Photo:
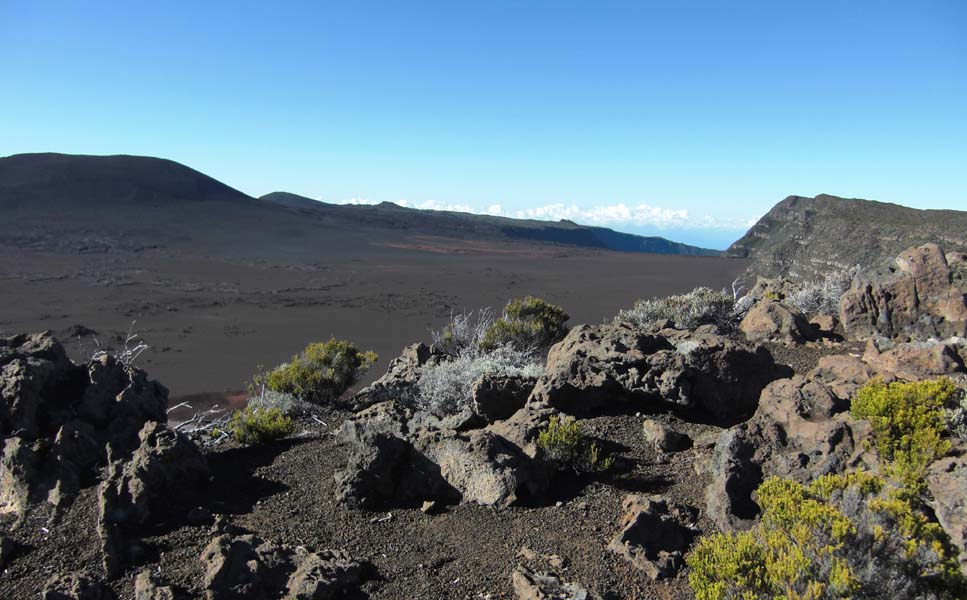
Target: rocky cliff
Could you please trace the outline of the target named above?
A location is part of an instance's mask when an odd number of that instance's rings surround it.
[[[936,241],[950,252],[967,250],[967,212],[948,210],[919,210],[888,203],[823,195],[813,197],[789,196],[774,207],[725,252],[727,256],[753,259],[747,271],[751,277],[785,277],[795,280],[812,280],[828,272],[858,264],[864,268],[881,267],[906,248]]]

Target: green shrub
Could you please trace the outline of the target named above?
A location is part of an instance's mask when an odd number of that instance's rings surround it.
[[[247,445],[255,445],[267,443],[286,437],[294,432],[295,426],[294,421],[277,408],[263,409],[249,406],[233,415],[227,428],[237,442]]]
[[[564,323],[570,318],[561,307],[550,304],[539,298],[528,296],[522,299],[513,299],[506,305],[501,318],[493,322],[485,332],[480,343],[480,350],[489,351],[501,346],[508,345],[522,351],[536,351],[547,348],[564,337],[568,331]]]
[[[877,475],[866,473],[824,476],[806,486],[788,479],[770,478],[757,489],[756,498],[762,509],[761,521],[748,531],[710,535],[700,540],[685,561],[690,568],[689,583],[698,600],[740,599],[745,600],[819,600],[839,598],[959,598],[965,589],[954,549],[940,526],[930,521],[922,510],[909,501],[901,489]]]
[[[948,451],[951,445],[945,437],[947,430],[945,407],[954,401],[957,390],[949,379],[942,379],[909,383],[901,382],[886,384],[880,381],[870,382],[858,391],[851,404],[851,413],[854,418],[868,420],[872,427],[876,446],[880,456],[888,463],[888,472],[906,486],[917,490],[928,465]]]
[[[266,374],[257,374],[253,382],[253,387],[259,388],[263,385],[275,392],[292,395],[306,401],[318,403],[335,401],[370,367],[377,361],[377,355],[371,351],[362,351],[353,343],[333,338],[325,342],[310,344],[300,355],[294,356],[290,362],[279,366]]]
[[[706,287],[699,287],[685,294],[669,296],[665,298],[637,301],[631,309],[620,311],[613,321],[617,323],[626,322],[638,327],[647,327],[658,321],[671,321],[677,329],[693,329],[704,324],[712,324],[727,329],[732,327],[736,321],[735,300],[731,294],[716,291]]]
[[[581,425],[572,417],[564,417],[552,416],[546,428],[538,433],[537,444],[545,457],[562,468],[570,468],[576,471],[588,471],[609,470],[613,465],[613,457],[604,457],[596,442],[589,443],[583,432]]]

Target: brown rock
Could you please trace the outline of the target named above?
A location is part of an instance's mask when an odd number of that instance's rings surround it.
[[[835,316],[824,314],[819,314],[812,317],[809,322],[817,331],[828,334],[835,331],[839,324],[838,320]]]
[[[108,587],[84,573],[73,573],[65,575],[58,575],[49,580],[41,594],[41,600],[115,600],[115,595]]]
[[[955,546],[960,549],[960,558],[961,570],[967,575],[967,443],[957,442],[955,448],[948,456],[937,461],[930,466],[926,477],[927,485],[932,498],[931,505],[939,522],[946,532]]]
[[[655,420],[647,419],[643,423],[643,433],[646,440],[655,447],[655,449],[661,452],[675,452],[688,449],[691,445],[691,440],[687,435],[677,431]]]
[[[955,345],[938,341],[895,343],[885,338],[869,338],[862,360],[878,372],[909,381],[915,381],[966,372],[963,361]]]
[[[518,565],[512,573],[512,584],[518,600],[600,600],[599,596],[590,592],[582,584],[563,581],[553,573],[534,571],[524,565]]]
[[[750,309],[741,322],[740,328],[750,342],[777,341],[788,343],[800,343],[815,339],[815,333],[804,315],[796,308],[774,300],[762,300]]]
[[[134,592],[135,600],[175,600],[176,596],[174,590],[171,586],[167,586],[160,584],[156,577],[155,578],[149,570],[143,570],[135,577]]]

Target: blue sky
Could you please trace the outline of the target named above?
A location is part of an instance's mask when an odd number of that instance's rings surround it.
[[[926,208],[967,208],[967,3],[956,0],[908,2],[377,2],[63,2],[0,0],[0,155],[34,151],[162,156],[186,163],[254,196],[281,189],[334,202],[392,202],[577,220],[722,248],[784,196],[825,193],[877,199]]]

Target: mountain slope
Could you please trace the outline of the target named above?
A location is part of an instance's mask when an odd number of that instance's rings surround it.
[[[789,196],[777,204],[744,235],[727,249],[726,256],[752,259],[747,272],[752,276],[776,277],[785,276],[794,279],[814,279],[830,271],[858,264],[864,268],[884,266],[905,248],[929,242],[938,242],[949,250],[967,250],[967,212],[948,210],[921,210],[888,203],[858,199],[848,199],[827,195],[813,197]]]
[[[537,241],[619,251],[706,256],[719,256],[721,252],[675,242],[659,237],[628,234],[601,227],[584,226],[568,221],[554,222],[511,218],[450,211],[425,210],[404,207],[388,202],[372,205],[340,205],[326,203],[286,192],[274,192],[259,198],[265,202],[296,209],[304,214],[322,219],[361,220],[368,224],[379,224],[388,228],[415,230],[424,229],[436,235],[450,235]]]

